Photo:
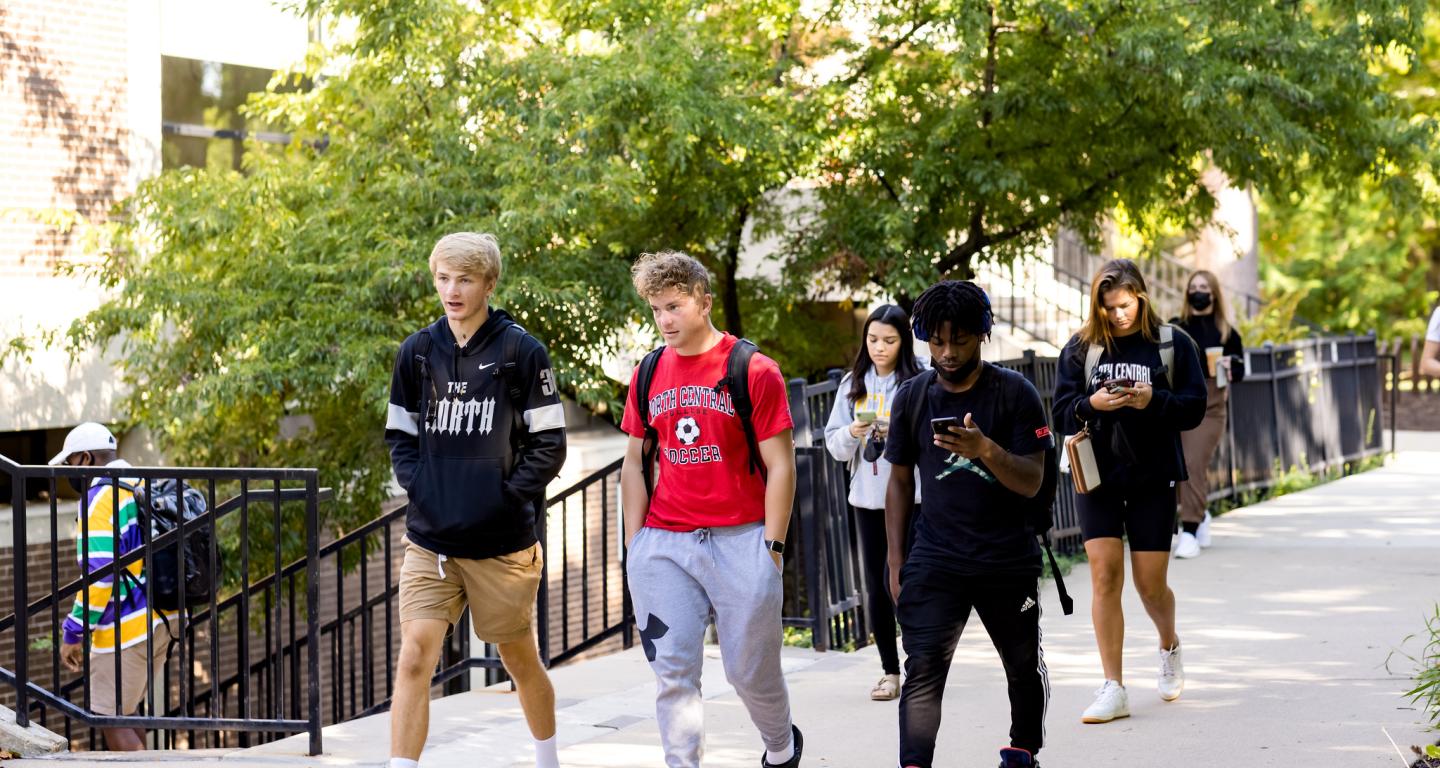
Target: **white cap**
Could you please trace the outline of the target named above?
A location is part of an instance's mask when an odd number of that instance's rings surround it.
[[[113,434],[103,425],[93,422],[85,422],[72,429],[66,436],[62,450],[48,463],[53,466],[62,464],[72,455],[79,452],[103,450],[117,450],[117,443]]]

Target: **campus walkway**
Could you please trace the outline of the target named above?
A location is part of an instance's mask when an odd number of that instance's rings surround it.
[[[1088,617],[1088,572],[1079,566],[1067,580],[1078,607],[1074,616],[1063,616],[1051,587],[1042,594],[1044,645],[1053,691],[1044,766],[1304,766],[1308,768],[1401,765],[1386,732],[1405,749],[1426,739],[1421,716],[1400,693],[1408,688],[1409,660],[1386,657],[1423,624],[1423,616],[1440,597],[1440,435],[1405,434],[1399,456],[1385,468],[1230,513],[1214,524],[1215,546],[1193,561],[1172,561],[1188,687],[1178,702],[1162,703],[1154,691],[1157,640],[1132,590],[1126,586],[1126,671],[1133,716],[1107,725],[1082,725],[1078,718],[1101,680]],[[866,696],[880,669],[872,648],[851,655],[787,649],[785,662],[797,720],[807,737],[804,766],[893,767],[896,744],[896,703],[871,703]],[[577,768],[662,766],[653,711],[653,683],[639,650],[555,671],[563,764]],[[1003,674],[978,620],[958,648],[947,691],[937,766],[992,766],[1009,728]],[[425,768],[477,768],[525,765],[531,747],[513,694],[491,690],[451,697],[434,704]],[[385,764],[389,721],[384,716],[326,729],[324,758],[303,758],[304,736],[245,751],[168,756],[167,765],[287,766]],[[741,705],[725,684],[716,650],[706,664],[707,766],[754,768],[761,748]],[[6,762],[7,768],[51,764],[37,760]]]

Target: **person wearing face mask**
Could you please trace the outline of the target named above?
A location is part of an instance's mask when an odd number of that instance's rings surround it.
[[[933,369],[902,383],[894,399],[885,456],[892,466],[885,502],[890,583],[907,658],[899,708],[899,766],[929,768],[934,758],[944,688],[954,651],[972,611],[979,616],[999,655],[1007,678],[1010,703],[1010,744],[1000,750],[1002,768],[1033,768],[1043,742],[1049,683],[1040,643],[1038,580],[1041,570],[1041,548],[1027,524],[1024,501],[1038,494],[1044,478],[1044,459],[1052,440],[1039,393],[1021,374],[982,362],[980,346],[988,337],[994,319],[986,292],[970,281],[944,281],[929,288],[915,301],[913,327],[916,337],[927,342]],[[917,519],[909,552],[903,546],[913,512],[917,483],[925,500],[925,513]]]
[[[1187,282],[1186,302],[1179,317],[1171,320],[1188,334],[1205,354],[1206,365],[1207,405],[1204,419],[1200,426],[1181,435],[1188,476],[1178,489],[1182,530],[1175,548],[1175,557],[1185,559],[1196,557],[1211,543],[1207,497],[1209,488],[1207,473],[1216,448],[1224,434],[1228,412],[1228,385],[1243,380],[1245,373],[1243,345],[1239,331],[1229,322],[1226,302],[1219,282],[1212,272],[1200,270],[1192,274]]]
[[[1088,493],[1077,495],[1077,506],[1092,583],[1092,619],[1105,679],[1093,703],[1082,714],[1083,723],[1103,723],[1131,715],[1121,672],[1125,631],[1120,592],[1124,582],[1124,546],[1128,538],[1135,587],[1160,637],[1158,690],[1163,701],[1177,700],[1184,686],[1174,595],[1166,580],[1176,511],[1176,485],[1188,478],[1180,434],[1199,425],[1205,414],[1206,388],[1199,352],[1189,336],[1171,326],[1162,327],[1138,267],[1126,258],[1106,262],[1092,280],[1089,318],[1060,354],[1053,405],[1054,424],[1068,435],[1088,427],[1101,482]]]
[[[893,607],[886,585],[887,541],[884,516],[885,494],[890,475],[890,465],[882,455],[896,389],[918,373],[908,315],[900,307],[886,303],[872,312],[862,328],[862,343],[850,371],[840,380],[837,395],[825,428],[826,447],[835,460],[848,462],[852,473],[848,500],[855,513],[867,592],[866,611],[882,665],[882,676],[869,692],[871,700],[889,701],[899,696],[900,674]]]
[[[125,486],[138,487],[141,481],[132,479],[117,481],[108,477],[69,477],[68,481],[82,497],[79,513],[85,515],[84,525],[77,519],[77,553],[81,567],[95,579],[78,595],[62,627],[61,661],[70,672],[85,670],[84,638],[89,635],[89,683],[91,712],[105,716],[132,716],[145,695],[152,676],[163,669],[171,638],[168,619],[174,613],[150,608],[145,562],[139,559],[122,567],[122,590],[115,590],[113,567],[117,545],[121,556],[143,547],[139,510],[134,494]],[[48,463],[53,466],[128,468],[132,465],[118,457],[116,437],[102,424],[86,421],[67,433],[62,450]],[[133,751],[145,749],[144,728],[117,727],[101,729],[108,750]],[[119,678],[114,654],[120,653]]]

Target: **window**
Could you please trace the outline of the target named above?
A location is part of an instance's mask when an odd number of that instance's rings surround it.
[[[162,164],[165,169],[184,167],[240,169],[246,148],[244,138],[279,144],[288,144],[290,136],[244,116],[241,111],[250,94],[263,91],[273,75],[272,70],[184,58],[162,56]]]

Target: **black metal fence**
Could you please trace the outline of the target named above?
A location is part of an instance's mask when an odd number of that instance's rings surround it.
[[[76,728],[95,728],[140,727],[162,731],[162,745],[228,746],[308,731],[312,753],[320,751],[320,727],[388,708],[399,638],[397,608],[404,507],[322,546],[318,530],[318,505],[325,497],[313,470],[28,467],[0,458],[0,465],[12,476],[15,585],[12,614],[0,619],[0,648],[14,648],[13,670],[0,666],[0,680],[12,689],[19,722],[33,720],[77,740]],[[223,592],[195,611],[175,618],[179,643],[138,717],[100,717],[90,711],[89,669],[70,675],[62,669],[58,639],[64,603],[101,577],[102,571],[63,579],[58,482],[124,475],[144,483],[175,477],[205,491],[211,511],[105,566],[113,579],[120,569],[198,531],[218,530],[226,559],[236,558],[240,588]],[[1335,472],[1382,451],[1380,412],[1383,379],[1397,364],[1369,337],[1317,338],[1248,351],[1246,380],[1232,385],[1228,430],[1211,468],[1212,501],[1269,487],[1290,471]],[[845,466],[825,451],[823,428],[838,391],[839,371],[820,383],[789,382],[797,456],[797,491],[785,571],[784,624],[809,629],[817,651],[867,642],[864,583]],[[537,533],[546,548],[546,566],[537,603],[537,629],[542,659],[549,665],[633,644],[634,615],[625,581],[619,460],[548,499]],[[451,693],[469,689],[470,670],[485,669],[487,683],[501,679],[502,669],[491,648],[474,655],[467,624],[449,636],[434,683]],[[29,574],[24,489],[33,477],[48,483],[50,542],[35,560],[49,565],[39,580]],[[1052,540],[1062,552],[1081,548],[1072,488],[1060,483]],[[998,363],[1018,371],[1036,385],[1049,412],[1057,360],[1029,355]],[[281,563],[279,540],[302,530],[308,556],[292,564]],[[235,493],[217,505],[217,489]],[[212,563],[222,555],[212,543]]]
[[[12,650],[11,669],[0,668],[0,678],[12,695],[18,724],[35,722],[65,735],[74,743],[88,737],[92,748],[98,744],[96,728],[139,728],[159,730],[162,746],[211,744],[222,733],[236,735],[239,743],[308,731],[311,754],[320,752],[320,668],[318,650],[319,620],[317,535],[318,505],[323,497],[315,470],[50,467],[22,466],[0,456],[0,466],[11,476],[14,591],[10,614],[0,619],[0,642]],[[136,716],[99,716],[92,711],[94,697],[117,698],[125,684],[121,653],[90,653],[93,630],[81,633],[81,670],[75,674],[62,666],[61,626],[72,600],[80,601],[80,615],[92,616],[91,587],[120,596],[134,585],[127,568],[135,562],[154,563],[156,554],[172,547],[183,553],[200,540],[212,573],[219,573],[223,560],[246,586],[229,594],[212,592],[206,602],[168,616],[166,622],[177,643],[160,649],[154,632],[145,632],[144,650],[166,659]],[[147,525],[136,525],[142,542],[132,550],[116,552],[122,534],[120,480],[140,487],[151,500],[156,481],[174,478],[204,494],[208,511],[156,537]],[[101,531],[91,542],[89,494],[81,494],[74,551],[61,545],[60,525],[72,525],[59,511],[59,483],[74,478],[88,489],[95,478],[108,478],[95,503],[109,501],[109,538]],[[49,538],[45,545],[28,546],[26,481],[37,478],[47,483]],[[298,530],[310,555],[284,581],[274,576],[282,570],[280,541]],[[137,620],[151,627],[156,619],[153,570],[145,585],[147,609]],[[113,690],[97,690],[91,681],[101,664],[113,665]],[[89,573],[73,562],[88,562],[91,555],[110,561]],[[177,559],[177,582],[185,584],[184,556]],[[48,564],[48,573],[30,573],[30,561]],[[122,621],[112,615],[113,633],[120,635]],[[220,489],[235,495],[216,504]]]
[[[1382,384],[1398,364],[1392,354],[1380,354],[1374,335],[1308,339],[1279,346],[1269,345],[1247,351],[1245,380],[1231,385],[1227,430],[1209,470],[1210,501],[1241,498],[1243,493],[1267,490],[1293,472],[1320,474],[1346,472],[1358,461],[1383,453],[1381,412]],[[865,594],[852,509],[847,505],[848,479],[845,466],[824,449],[823,427],[834,401],[841,372],[835,369],[823,383],[811,384],[792,379],[790,386],[797,449],[797,499],[792,534],[800,539],[799,558],[787,566],[785,624],[812,629],[815,648],[822,650],[852,642],[863,646],[869,633],[863,609]],[[1073,485],[1062,477],[1053,512],[1052,544],[1059,552],[1073,554],[1083,548]],[[1047,415],[1051,412],[1058,360],[1030,354],[996,363],[1023,374],[1039,390]]]
[[[12,480],[14,611],[0,620],[0,647],[15,650],[9,669],[0,663],[0,680],[11,692],[20,723],[37,722],[93,749],[101,745],[96,728],[135,727],[157,731],[159,747],[245,746],[308,731],[312,753],[319,753],[321,727],[387,710],[399,646],[398,577],[403,558],[404,506],[332,541],[320,543],[317,505],[329,492],[316,487],[315,470],[130,468],[108,469],[22,466],[0,457]],[[229,562],[234,583],[249,586],[220,591],[208,604],[169,619],[178,642],[135,717],[103,717],[92,713],[91,663],[117,662],[118,654],[92,655],[85,635],[85,668],[78,674],[63,669],[59,629],[74,594],[136,562],[152,563],[155,553],[182,538],[218,529],[220,536],[209,536],[212,563]],[[624,581],[619,482],[619,460],[548,499],[537,533],[546,548],[545,570],[537,601],[537,631],[542,660],[549,665],[633,643],[633,613]],[[93,574],[79,573],[75,548],[85,549],[85,529],[72,545],[64,534],[75,522],[56,500],[65,478],[121,477],[146,489],[160,479],[179,479],[207,495],[209,512],[172,533],[153,538]],[[467,616],[447,638],[432,684],[451,694],[470,689],[471,670],[485,670],[486,684],[504,680],[503,668],[493,646],[473,654]],[[25,487],[37,476],[48,482],[48,544],[27,546]],[[303,535],[308,556],[290,564],[280,562],[280,540]],[[49,574],[28,573],[29,560],[46,563]],[[217,490],[237,493],[217,504]],[[79,519],[84,524],[89,512],[82,498]]]

